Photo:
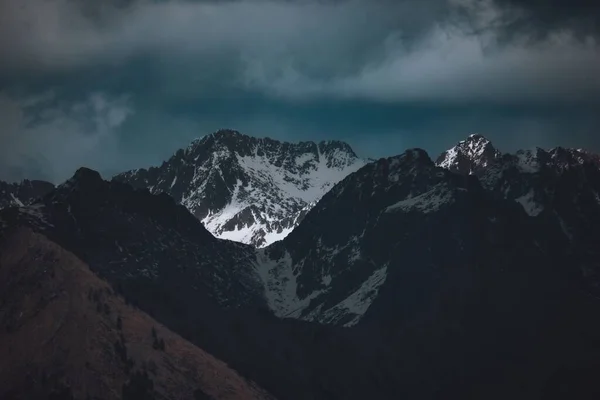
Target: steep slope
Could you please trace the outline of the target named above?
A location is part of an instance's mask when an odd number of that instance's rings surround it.
[[[42,197],[55,188],[53,184],[45,181],[35,180],[25,180],[20,183],[14,183],[10,184],[2,181],[0,181],[0,209],[12,206],[21,206],[29,204],[34,200]]]
[[[136,399],[266,399],[271,398],[268,394],[243,378],[225,364],[181,338],[136,308],[125,304],[122,298],[115,294],[110,286],[96,277],[82,261],[45,237],[26,228],[19,228],[5,235],[0,245],[0,324],[3,328],[0,332],[0,398],[21,399]]]
[[[347,144],[335,141],[290,143],[250,137],[231,130],[221,130],[193,142],[188,148],[179,151],[159,167],[130,171],[117,175],[114,180],[128,183],[137,188],[147,188],[153,193],[167,193],[190,210],[216,237],[263,247],[286,236],[299,222],[311,206],[336,183],[365,164],[364,160],[359,159]]]
[[[600,301],[586,293],[584,282],[571,266],[572,256],[560,226],[531,219],[519,204],[493,195],[482,187],[476,176],[456,174],[435,166],[423,150],[409,150],[405,154],[369,164],[345,179],[325,195],[286,239],[258,251],[257,267],[268,289],[269,305],[277,315],[347,327],[368,337],[370,349],[403,381],[394,394],[422,398],[554,398],[568,393],[580,395],[600,392],[592,377],[599,370],[596,360],[600,353],[596,339],[600,334],[600,324],[592,316],[600,310]],[[586,371],[577,377],[577,370]]]
[[[491,272],[508,262],[523,266],[532,261],[545,261],[546,257],[534,244],[526,216],[516,204],[490,198],[474,177],[468,178],[436,167],[423,150],[414,149],[401,155],[370,164],[348,177],[327,194],[309,213],[299,227],[282,242],[259,251],[257,264],[259,272],[269,289],[268,297],[271,308],[280,316],[294,316],[304,319],[349,326],[356,324],[369,308],[383,286],[393,286],[401,298],[409,293],[409,288],[398,289],[406,283],[387,281],[395,274],[409,274],[411,287],[419,275],[427,273],[429,279],[459,267],[468,269],[478,264],[484,264]]]

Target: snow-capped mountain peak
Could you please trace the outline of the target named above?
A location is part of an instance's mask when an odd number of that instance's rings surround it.
[[[186,207],[217,237],[262,247],[285,237],[300,221],[312,206],[338,182],[368,162],[359,158],[348,144],[340,141],[332,141],[289,143],[267,138],[255,138],[232,130],[222,129],[192,142],[187,148],[178,151],[159,167],[130,171],[119,175],[114,178],[136,186],[148,188],[152,193],[165,192]]]
[[[455,146],[441,154],[436,163],[440,167],[448,169],[455,172],[470,174],[474,174],[478,169],[485,168],[492,163],[501,157],[501,153],[495,149],[490,141],[482,135],[478,134],[472,134],[465,140],[461,141]]]
[[[502,198],[512,200],[521,205],[526,213],[534,218],[546,211],[551,210],[556,201],[554,193],[557,190],[553,186],[565,172],[582,167],[587,164],[600,168],[600,156],[581,149],[558,147],[547,150],[538,147],[532,150],[519,150],[514,153],[503,154],[496,150],[487,139],[480,135],[472,135],[456,146],[444,152],[438,159],[437,165],[458,173],[476,175],[484,187]]]

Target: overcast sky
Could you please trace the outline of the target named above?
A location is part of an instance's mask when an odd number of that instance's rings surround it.
[[[320,0],[156,1],[143,0],[0,0],[0,179],[12,181],[30,177],[60,182],[84,165],[98,170],[106,177],[123,170],[157,164],[190,141],[220,128],[232,128],[251,135],[292,141],[336,139],[348,141],[361,156],[374,157],[397,155],[409,147],[423,147],[433,156],[472,133],[483,133],[502,150],[554,146],[581,147],[600,152],[600,8],[597,1],[583,0]]]

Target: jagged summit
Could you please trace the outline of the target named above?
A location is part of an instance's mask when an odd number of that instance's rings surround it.
[[[250,151],[254,150],[258,153],[278,151],[307,152],[314,152],[326,158],[333,157],[340,154],[343,154],[353,158],[358,158],[351,146],[345,142],[337,140],[325,140],[318,142],[309,141],[291,142],[282,141],[268,137],[255,137],[238,132],[240,131],[229,129],[220,129],[210,134],[194,140],[191,143],[185,150],[188,153],[197,151],[199,147],[210,147],[216,150],[220,149],[237,153],[242,155]]]
[[[222,129],[194,141],[185,149],[179,150],[159,167],[135,170],[118,175],[113,179],[131,184],[135,187],[148,189],[153,193],[165,192],[189,209],[215,236],[261,247],[283,238],[294,228],[313,205],[338,182],[368,162],[359,158],[349,145],[340,141],[303,142],[293,143],[249,136],[230,129]]]
[[[85,167],[81,167],[77,169],[73,176],[70,180],[76,182],[90,183],[103,181],[102,177],[98,171]]]
[[[436,165],[458,173],[467,174],[472,174],[483,177],[491,173],[495,173],[509,165],[517,168],[520,172],[535,173],[546,167],[558,170],[563,170],[578,165],[589,163],[600,166],[600,156],[586,150],[561,147],[557,147],[547,150],[538,147],[532,150],[519,150],[513,154],[504,154],[497,150],[487,138],[480,134],[471,134],[466,140],[460,141],[457,145],[442,153],[436,161]]]
[[[487,138],[480,134],[472,134],[466,140],[460,141],[457,145],[441,154],[435,163],[439,166],[450,170],[456,172],[467,174],[475,174],[479,169],[484,168],[498,160],[502,155],[492,144]]]
[[[89,199],[94,202],[104,195],[104,190],[108,185],[110,183],[104,180],[98,171],[85,167],[80,167],[75,172],[72,177],[56,187],[56,190],[50,193],[50,197],[65,199],[73,194],[73,193],[85,191],[86,193],[97,192],[97,196]]]
[[[392,158],[396,158],[401,159],[407,162],[414,162],[425,165],[431,164],[433,167],[433,162],[430,157],[428,153],[424,150],[420,148],[411,148],[413,149],[408,149],[400,155]]]
[[[497,196],[506,199],[512,200],[521,205],[528,215],[536,217],[549,212],[555,207],[557,186],[563,177],[565,172],[571,171],[584,175],[590,173],[580,169],[588,164],[592,169],[600,167],[600,156],[581,149],[558,147],[547,150],[538,147],[531,150],[519,150],[512,154],[508,153],[503,154],[494,148],[490,141],[481,135],[472,135],[454,147],[444,152],[437,160],[437,165],[446,169],[463,174],[476,175],[483,186]],[[589,183],[581,182],[581,190],[588,189]],[[598,197],[596,193],[591,197]]]
[[[566,167],[579,164],[590,163],[600,166],[600,155],[581,149],[575,149],[560,147],[555,147],[547,152],[548,157],[554,162],[558,164]]]

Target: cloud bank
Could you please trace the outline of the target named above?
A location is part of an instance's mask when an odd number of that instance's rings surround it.
[[[342,135],[333,129],[347,129],[347,124],[327,124],[325,119],[362,113],[367,104],[406,109],[420,105],[430,111],[430,118],[453,122],[454,118],[435,116],[445,109],[486,107],[590,109],[600,106],[600,4],[586,0],[392,0],[111,0],[96,2],[73,0],[0,0],[0,167],[0,179],[20,179],[33,174],[56,181],[65,178],[81,164],[113,172],[142,158],[131,152],[177,147],[192,135],[199,136],[217,127],[231,127],[255,134],[295,139]],[[356,130],[385,133],[380,137],[404,136],[393,143],[416,143],[407,136],[443,128],[438,125],[411,129],[408,115],[403,126],[374,128],[379,110],[356,120]],[[461,111],[463,120],[445,129],[472,128],[472,120],[482,121]],[[550,127],[555,124],[529,117],[530,123],[515,125]],[[588,115],[583,118],[586,133],[597,121]],[[320,110],[329,107],[335,111],[326,116]],[[286,120],[285,114],[292,109],[294,118]],[[390,124],[400,122],[386,114]],[[564,117],[563,124],[577,125]],[[490,118],[488,125],[498,122],[498,118]]]
[[[110,157],[115,154],[116,134],[119,128],[132,113],[127,97],[112,98],[100,93],[92,93],[84,101],[72,102],[56,101],[54,93],[49,92],[33,97],[16,98],[0,92],[0,121],[3,121],[0,141],[0,180],[19,180],[27,178],[43,179],[57,182],[73,173],[73,166],[93,165],[102,169],[115,160]]]
[[[100,65],[115,66],[144,56],[162,72],[162,86],[203,95],[209,90],[257,90],[268,95],[301,98],[318,96],[367,98],[373,100],[481,101],[547,100],[548,96],[567,101],[598,94],[600,87],[597,68],[600,63],[600,46],[592,31],[582,37],[572,26],[572,20],[567,18],[562,25],[547,16],[541,19],[554,21],[541,37],[537,25],[513,32],[511,40],[506,40],[507,29],[537,20],[525,16],[548,9],[527,8],[528,2],[509,1],[500,3],[484,0],[375,1],[351,0],[341,2],[253,0],[215,2],[203,1],[171,1],[165,2],[133,1],[126,4],[106,3],[95,8],[83,7],[89,3],[69,0],[23,0],[19,2],[4,0],[0,12],[0,57],[7,61],[2,67],[5,73],[30,73],[59,72]]]

